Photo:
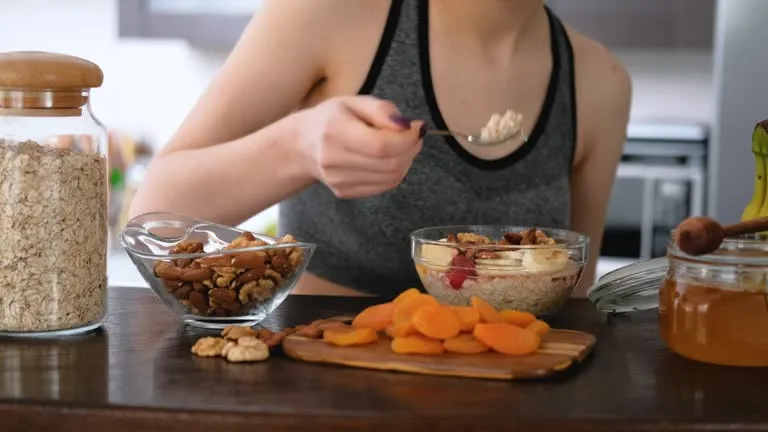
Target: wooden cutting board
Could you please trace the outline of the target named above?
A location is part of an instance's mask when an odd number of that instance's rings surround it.
[[[329,344],[320,339],[313,339],[293,334],[283,341],[283,350],[291,358],[305,362],[341,365],[351,367],[432,375],[505,380],[517,380],[543,378],[565,370],[584,359],[591,351],[596,341],[593,335],[577,331],[552,329],[542,339],[542,346],[538,352],[530,356],[518,357],[489,352],[478,354],[461,354],[445,353],[433,356],[423,355],[405,355],[392,352],[390,346],[391,339],[382,335],[377,343],[355,347],[340,347]]]

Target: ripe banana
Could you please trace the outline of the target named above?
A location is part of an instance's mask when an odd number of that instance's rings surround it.
[[[768,119],[756,124],[752,137],[752,151],[755,161],[755,180],[753,194],[752,198],[745,208],[743,212],[741,220],[747,220],[759,217],[768,216],[768,197],[766,196],[768,192],[767,182],[768,168]]]

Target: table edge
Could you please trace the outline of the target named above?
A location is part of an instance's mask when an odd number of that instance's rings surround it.
[[[119,432],[159,430],[166,432],[184,432],[220,430],[224,428],[229,431],[252,431],[259,427],[270,427],[283,429],[316,431],[320,428],[331,428],[335,431],[383,430],[390,431],[395,427],[399,432],[412,431],[422,431],[426,428],[437,428],[442,431],[457,430],[473,430],[480,426],[485,430],[508,430],[513,427],[543,432],[567,430],[571,432],[590,431],[600,432],[639,431],[678,431],[682,430],[731,431],[737,430],[768,431],[768,420],[708,421],[693,419],[679,419],[673,420],[638,418],[634,419],[582,418],[541,419],[529,418],[511,418],[507,420],[484,425],[477,422],[478,415],[430,416],[409,414],[397,415],[386,414],[366,416],[354,415],[326,415],[293,412],[277,413],[264,413],[237,411],[185,411],[160,408],[121,406],[97,406],[89,407],[65,403],[49,404],[0,400],[0,417],[5,425],[20,428],[26,432],[49,431],[52,424],[56,424],[58,430],[90,430],[94,428],[109,428],[110,432]]]

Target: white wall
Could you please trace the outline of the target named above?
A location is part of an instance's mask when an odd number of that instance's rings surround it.
[[[221,53],[203,53],[191,50],[181,41],[138,41],[117,39],[117,0],[1,0],[0,5],[0,51],[23,50],[28,49],[60,52],[81,56],[99,64],[104,71],[105,79],[103,87],[94,91],[92,103],[96,114],[109,127],[145,134],[159,144],[166,141],[209,81],[225,56]]]
[[[191,49],[182,41],[153,41],[117,39],[117,0],[0,0],[0,51],[29,50],[53,51],[80,56],[99,64],[105,75],[104,86],[93,91],[92,103],[95,114],[108,127],[147,137],[159,147],[168,140],[220,66],[226,54],[202,52]],[[271,208],[243,225],[249,229],[260,230],[268,220],[276,217],[276,208]]]

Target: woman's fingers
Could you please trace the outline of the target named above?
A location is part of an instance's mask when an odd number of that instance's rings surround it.
[[[411,150],[409,154],[401,155],[397,157],[377,158],[370,157],[360,153],[354,152],[339,152],[334,155],[328,155],[321,163],[322,168],[327,171],[336,170],[358,171],[362,173],[377,173],[393,175],[399,175],[408,167],[418,151],[417,148]]]
[[[410,121],[401,116],[395,107],[390,102],[368,97],[348,99],[347,103],[351,107],[350,114],[358,117],[359,122],[349,122],[345,131],[345,143],[348,150],[376,158],[388,158],[410,153],[415,149],[420,148],[420,143],[424,121]]]
[[[351,97],[347,98],[343,101],[351,113],[368,125],[375,129],[389,130],[397,132],[410,129],[411,125],[411,121],[404,116],[392,102],[366,95]]]

